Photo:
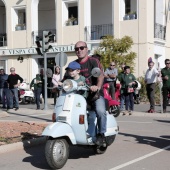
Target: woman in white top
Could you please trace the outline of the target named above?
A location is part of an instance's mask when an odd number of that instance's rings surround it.
[[[58,90],[58,86],[62,84],[60,81],[60,67],[58,66],[56,66],[54,72],[52,80],[53,86],[53,90],[52,90],[54,94],[54,106],[56,103],[56,98],[59,97],[60,93],[59,88]]]

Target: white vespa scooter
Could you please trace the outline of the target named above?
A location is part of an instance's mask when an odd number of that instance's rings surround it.
[[[54,109],[53,118],[54,123],[46,127],[43,132],[41,136],[47,136],[47,140],[45,148],[45,153],[46,159],[50,167],[54,169],[59,169],[63,167],[67,161],[69,154],[69,145],[88,146],[94,149],[97,154],[102,154],[106,151],[107,147],[113,143],[115,137],[118,133],[118,128],[117,123],[114,117],[107,112],[107,130],[105,134],[105,143],[101,145],[95,145],[97,130],[97,121],[95,112],[91,110],[87,111],[87,103],[85,99],[82,95],[76,93],[77,91],[82,90],[87,90],[88,88],[84,86],[78,86],[74,80],[67,79],[63,83],[63,90],[65,91],[58,99]],[[97,77],[100,75],[100,69],[95,67],[92,71],[92,76]]]

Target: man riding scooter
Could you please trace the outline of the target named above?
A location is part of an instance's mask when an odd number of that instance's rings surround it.
[[[87,101],[89,102],[93,102],[94,104],[94,109],[96,113],[97,117],[97,123],[99,131],[96,142],[97,145],[102,145],[102,144],[104,141],[104,134],[106,131],[106,122],[107,118],[106,115],[105,100],[104,100],[102,87],[104,78],[103,71],[102,74],[98,77],[92,77],[88,78],[91,74],[91,70],[96,67],[100,68],[102,71],[102,68],[100,62],[96,58],[88,56],[88,50],[87,45],[86,43],[82,41],[78,41],[75,45],[75,52],[78,58],[76,61],[81,65],[81,70],[80,70],[82,77],[83,75],[86,79],[86,84],[90,86],[90,90],[91,92],[90,94],[94,96],[94,93],[99,92],[100,95],[98,97],[95,101]],[[89,100],[91,99],[86,99]]]

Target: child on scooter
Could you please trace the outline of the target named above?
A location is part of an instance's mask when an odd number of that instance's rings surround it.
[[[80,76],[80,71],[81,67],[80,64],[75,61],[71,62],[70,62],[68,66],[65,70],[67,70],[68,73],[70,77],[70,79],[72,79],[78,83],[78,85],[85,85],[85,77],[81,75]],[[79,94],[83,95],[83,97],[87,98],[87,92],[85,91],[78,91],[80,92]]]

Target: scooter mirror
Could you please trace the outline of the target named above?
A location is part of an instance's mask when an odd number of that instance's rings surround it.
[[[46,74],[48,78],[51,78],[53,75],[53,73],[51,69],[49,68],[47,68]]]
[[[93,77],[99,77],[101,73],[101,70],[97,67],[96,67],[92,69],[91,73]]]

